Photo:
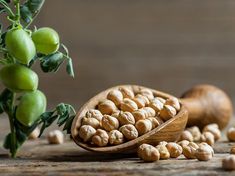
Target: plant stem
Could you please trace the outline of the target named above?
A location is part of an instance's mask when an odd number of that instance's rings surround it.
[[[14,124],[14,107],[15,97],[15,93],[13,93],[13,96],[11,101],[10,108],[8,114],[9,122],[10,122],[11,138],[11,146],[10,150],[11,154],[11,157],[14,158],[16,157],[17,150],[16,141],[16,132]]]

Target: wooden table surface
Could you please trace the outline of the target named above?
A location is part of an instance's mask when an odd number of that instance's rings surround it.
[[[59,145],[49,145],[44,137],[43,137],[34,141],[28,141],[24,144],[19,153],[17,159],[12,159],[8,157],[7,151],[0,147],[0,175],[21,175],[25,176],[30,175],[73,175],[115,175],[122,176],[126,175],[130,176],[135,175],[191,175],[235,175],[235,171],[231,172],[223,171],[221,167],[221,160],[229,153],[231,146],[235,144],[227,142],[224,134],[226,130],[224,130],[222,139],[214,145],[215,155],[212,160],[205,162],[200,162],[195,159],[191,160],[187,160],[182,156],[176,159],[163,160],[153,163],[143,163],[135,155],[125,154],[99,154],[86,151],[77,146],[73,141],[69,139],[69,136],[66,136],[66,143]],[[7,132],[7,119],[1,117],[0,122],[0,127],[1,131],[0,135],[1,145],[4,136]],[[234,123],[230,123],[231,126]]]

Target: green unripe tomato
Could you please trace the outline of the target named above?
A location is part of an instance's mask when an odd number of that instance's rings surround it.
[[[38,86],[38,77],[36,73],[30,69],[22,65],[16,64],[11,64],[4,66],[0,71],[0,79],[5,86],[10,90],[14,92],[35,91],[33,90],[36,90]]]
[[[59,40],[59,36],[57,32],[53,29],[48,27],[43,27],[45,28],[41,28],[34,32],[33,31],[32,38],[34,43],[36,47],[37,52],[48,55],[49,54],[51,54],[57,51],[59,47],[60,42]]]
[[[21,97],[20,102],[16,110],[16,118],[19,122],[25,126],[30,126],[39,119],[40,115],[45,112],[46,108],[47,101],[45,96],[41,91],[37,90],[35,91],[26,93]]]
[[[28,64],[33,57],[34,57],[36,53],[36,49],[34,44],[30,36],[29,36],[27,32],[26,32],[22,29],[13,29],[8,32],[7,31],[5,42],[6,40],[6,47],[10,54],[17,59],[20,63],[24,64]]]

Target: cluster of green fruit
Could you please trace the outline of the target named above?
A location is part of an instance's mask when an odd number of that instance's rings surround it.
[[[15,59],[15,63],[5,65],[0,71],[0,79],[7,88],[13,92],[18,93],[22,93],[24,94],[20,97],[20,101],[17,107],[16,112],[16,119],[22,124],[26,126],[31,126],[39,118],[41,114],[45,112],[46,108],[46,97],[41,91],[37,90],[39,80],[37,74],[29,68],[27,67],[31,60],[35,57],[37,53],[45,54],[46,55],[54,53],[58,50],[60,44],[59,37],[56,31],[52,29],[47,27],[38,29],[30,35],[30,34],[20,27],[15,28],[7,32],[5,40],[6,48],[11,57]]]

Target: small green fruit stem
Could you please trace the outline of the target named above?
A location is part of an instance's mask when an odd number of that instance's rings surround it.
[[[17,150],[16,141],[16,133],[14,123],[15,118],[14,117],[14,107],[15,97],[15,93],[13,93],[13,99],[12,97],[10,108],[8,114],[7,112],[8,116],[10,125],[11,135],[11,145],[10,147],[11,157],[14,158],[16,157]]]

